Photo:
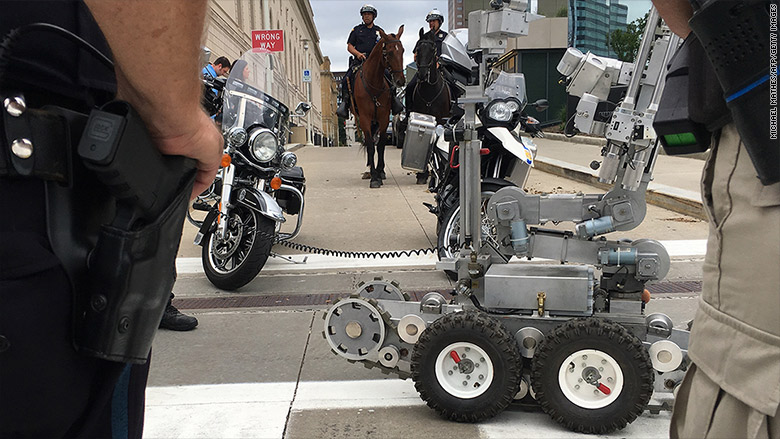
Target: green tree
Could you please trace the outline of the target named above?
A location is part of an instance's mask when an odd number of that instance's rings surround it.
[[[555,17],[567,17],[568,15],[568,8],[565,6],[564,6],[557,11]]]
[[[627,25],[626,31],[617,29],[609,34],[609,46],[616,55],[619,60],[629,62],[633,62],[637,54],[648,16],[649,12],[642,17],[636,19]]]

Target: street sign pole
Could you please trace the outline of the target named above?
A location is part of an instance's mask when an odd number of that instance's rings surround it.
[[[307,142],[307,146],[313,146],[313,140],[311,120],[311,113],[313,112],[313,108],[311,96],[311,72],[309,68],[309,60],[308,51],[309,47],[308,40],[305,40],[303,45],[305,57],[305,72],[309,74],[304,76],[304,80],[308,79],[308,102],[311,108],[307,114],[307,128],[306,132]]]

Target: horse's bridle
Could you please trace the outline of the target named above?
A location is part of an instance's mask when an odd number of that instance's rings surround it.
[[[400,39],[396,39],[394,40],[388,40],[383,42],[382,54],[384,63],[386,68],[391,68],[391,66],[387,59],[387,55],[388,55],[386,48],[388,43],[400,43]],[[399,69],[401,70],[390,70],[390,75],[397,73],[403,73],[403,69]]]
[[[366,80],[363,74],[363,65],[361,65],[359,69],[359,75],[364,86],[368,92],[370,88],[379,92],[377,95],[370,91],[369,94],[376,107],[380,106],[378,99],[381,95],[390,90],[383,78],[383,87],[379,88],[372,85]],[[400,39],[393,40],[387,40],[382,42],[382,61],[384,65],[384,68],[390,68],[390,64],[387,60],[387,52],[386,47],[388,43],[400,43]],[[397,73],[401,73],[404,71],[402,70],[390,70],[391,75]]]
[[[418,65],[418,72],[422,71],[424,67],[427,68],[426,75],[425,75],[418,79],[413,91],[412,100],[418,97],[424,102],[427,108],[431,107],[433,103],[437,100],[447,86],[442,75],[435,66],[437,61],[438,56],[436,54],[435,42],[428,40],[422,40],[420,44],[429,44],[433,45],[434,55],[429,63],[422,65]],[[434,85],[440,82],[440,86],[435,96],[430,101],[426,100],[418,91],[421,81],[429,85]],[[432,76],[434,80],[430,80]]]
[[[437,55],[435,53],[434,55],[429,63],[424,65],[418,65],[418,71],[424,70],[421,68],[428,68],[427,73],[423,79],[427,83],[432,86],[437,81],[431,81],[432,72],[436,63],[437,59]],[[420,44],[429,44],[433,46],[433,50],[435,51],[435,42],[428,40],[422,40]]]

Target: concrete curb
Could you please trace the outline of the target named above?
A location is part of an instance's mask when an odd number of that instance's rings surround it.
[[[299,143],[297,144],[286,144],[285,147],[285,151],[287,151],[292,152],[300,149],[307,145],[305,144]]]
[[[648,203],[689,216],[706,221],[708,220],[701,201],[697,193],[650,182],[646,195],[646,199]],[[608,191],[612,186],[599,182],[597,176],[591,173],[589,168],[578,166],[541,156],[537,156],[534,163],[535,168],[541,171],[598,187]]]
[[[602,147],[606,146],[606,139],[602,138],[587,137],[583,135],[579,135],[572,137],[568,137],[563,134],[558,133],[544,132],[544,138],[552,140],[569,142],[570,143],[575,143],[593,145]]]
[[[580,134],[573,137],[568,137],[560,133],[544,132],[544,138],[557,141],[562,141],[577,144],[587,144],[601,147],[605,147],[607,143],[606,139],[602,138],[590,137]],[[684,158],[692,158],[700,160],[706,160],[709,154],[708,150],[707,152],[693,153],[685,154]],[[665,149],[660,147],[659,154],[662,155],[667,155]]]

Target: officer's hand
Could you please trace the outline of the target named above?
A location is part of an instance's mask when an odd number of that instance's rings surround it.
[[[364,53],[360,53],[357,55],[357,59],[361,61],[365,61],[367,57],[366,56]]]
[[[193,199],[207,188],[213,182],[220,165],[223,149],[223,139],[214,122],[202,111],[198,111],[198,115],[192,118],[192,123],[174,132],[155,131],[159,134],[153,136],[161,153],[172,155],[181,155],[196,159],[198,169],[194,186],[190,198]]]

